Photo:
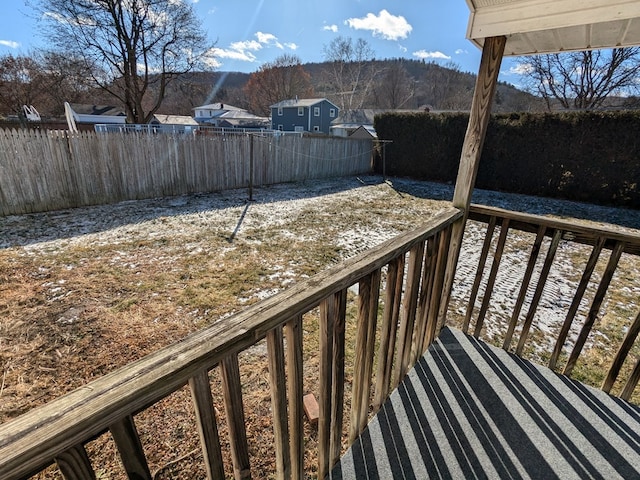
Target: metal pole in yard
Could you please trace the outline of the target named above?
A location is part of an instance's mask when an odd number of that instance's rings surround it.
[[[386,182],[386,142],[383,141],[382,146],[382,153],[383,171],[383,182]]]
[[[249,184],[249,201],[253,201],[253,187],[254,165],[254,137],[251,133],[249,134],[250,140],[250,161]]]

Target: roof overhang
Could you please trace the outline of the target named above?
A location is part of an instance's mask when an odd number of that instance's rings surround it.
[[[482,49],[485,38],[503,36],[507,38],[504,56],[513,56],[570,51],[633,46],[640,45],[640,1],[636,0],[466,0],[471,13],[466,37]]]

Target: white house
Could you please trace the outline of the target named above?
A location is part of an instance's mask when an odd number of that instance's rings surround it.
[[[201,106],[194,108],[194,119],[198,124],[218,127],[241,128],[269,128],[269,119],[252,114],[246,110],[232,105],[221,103],[214,103]]]

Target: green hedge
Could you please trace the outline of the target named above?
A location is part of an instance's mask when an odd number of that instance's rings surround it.
[[[573,112],[569,113],[540,114],[518,113],[492,116],[488,129],[476,184],[478,188],[582,201],[599,204],[640,208],[640,193],[638,189],[640,178],[640,112]],[[455,182],[460,154],[468,120],[468,114],[426,114],[386,114],[376,117],[375,126],[379,139],[393,141],[386,146],[385,157],[386,174],[443,182]],[[381,173],[383,164],[378,160],[376,170]]]

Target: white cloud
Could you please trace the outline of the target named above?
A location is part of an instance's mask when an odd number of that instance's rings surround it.
[[[420,59],[437,59],[450,60],[451,57],[439,51],[429,52],[423,49],[415,52],[411,55]]]
[[[268,48],[273,46],[280,49],[298,50],[299,46],[292,42],[283,44],[279,42],[276,36],[270,33],[258,32],[255,34],[256,40],[250,40],[234,42],[230,44],[228,48],[222,48],[214,47],[210,53],[212,58],[206,61],[209,65],[217,68],[222,65],[219,59],[227,59],[235,61],[254,62],[258,61],[255,53],[266,47]]]
[[[467,54],[469,53],[468,50],[462,49],[457,49],[456,51],[455,49],[455,54],[458,55]]]
[[[509,74],[518,75],[524,75],[529,73],[533,70],[531,64],[525,63],[519,63],[509,68]]]
[[[389,13],[386,9],[382,9],[377,16],[372,13],[368,13],[364,18],[350,18],[345,21],[345,24],[354,29],[359,30],[370,30],[374,36],[389,40],[405,39],[413,29],[403,16],[395,16]]]
[[[6,40],[0,40],[0,45],[15,49],[20,47],[20,43],[14,41]]]
[[[322,30],[329,31],[336,33],[338,30],[338,26],[334,24],[332,25],[325,25]]]
[[[260,43],[269,46],[275,46],[278,48],[283,49],[284,47],[278,40],[275,35],[269,33],[257,32],[255,35]]]

